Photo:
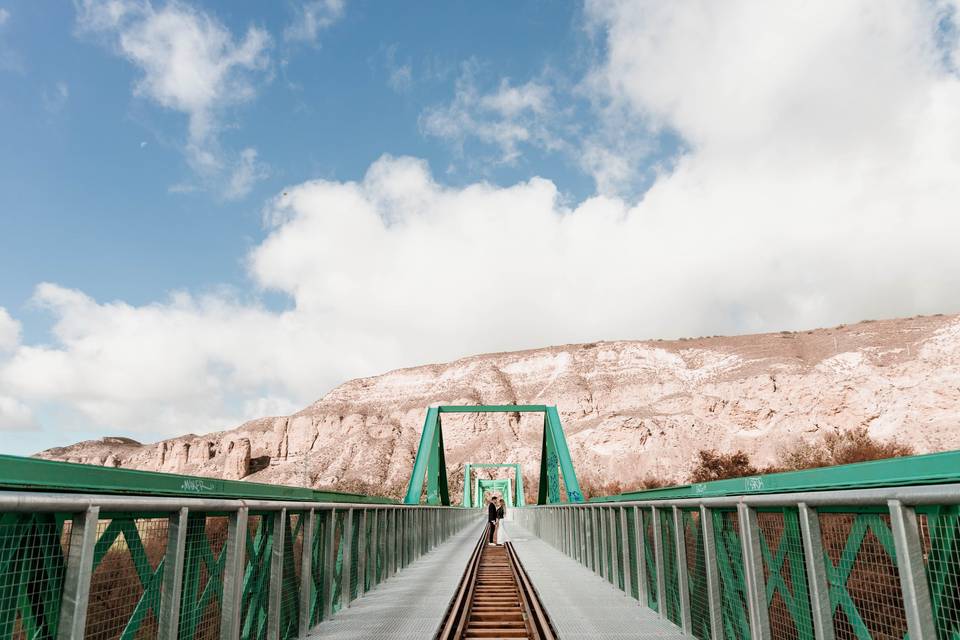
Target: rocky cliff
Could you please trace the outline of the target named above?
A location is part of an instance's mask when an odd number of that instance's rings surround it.
[[[123,438],[108,438],[45,451],[39,457],[132,468],[303,485],[400,496],[404,491],[415,455],[426,407],[431,404],[556,404],[559,408],[578,475],[587,488],[615,483],[628,488],[650,475],[682,481],[688,474],[699,448],[745,449],[759,465],[774,461],[778,448],[798,439],[817,439],[827,432],[867,425],[872,436],[898,439],[923,452],[960,448],[960,315],[878,321],[800,332],[677,340],[599,342],[469,357],[449,363],[416,367],[347,382],[295,415],[254,420],[228,431],[199,436],[188,435],[145,446]],[[463,462],[521,462],[529,495],[538,477],[542,417],[513,414],[444,416],[446,458],[454,492],[460,492]]]

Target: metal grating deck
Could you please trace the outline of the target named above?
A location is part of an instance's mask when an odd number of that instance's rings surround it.
[[[584,638],[599,639],[632,639],[681,640],[687,638],[680,629],[668,621],[659,618],[656,612],[640,606],[637,600],[614,588],[611,584],[533,535],[515,523],[506,521],[506,530],[554,626],[560,639],[569,640]]]
[[[314,628],[306,637],[314,639],[360,640],[397,639],[423,640],[435,636],[465,569],[467,562],[486,523],[478,519],[476,523],[465,528],[365,595],[351,603],[349,607]]]

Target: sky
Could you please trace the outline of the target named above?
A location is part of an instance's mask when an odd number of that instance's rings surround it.
[[[849,0],[845,2],[449,2],[391,3],[342,0],[228,1],[78,0],[58,3],[0,0],[0,433],[0,452],[24,455],[84,439],[121,434],[143,441],[233,427],[250,418],[295,412],[347,379],[475,354],[567,343],[796,330],[876,318],[960,312],[960,0]]]

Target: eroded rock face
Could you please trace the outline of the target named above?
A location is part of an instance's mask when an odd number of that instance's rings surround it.
[[[667,341],[625,341],[563,346],[471,357],[449,363],[404,369],[343,384],[293,416],[257,419],[226,432],[176,438],[149,446],[114,437],[45,451],[39,457],[134,468],[302,485],[401,496],[407,485],[427,405],[435,404],[557,404],[579,477],[586,483],[636,483],[648,475],[684,480],[700,448],[745,449],[759,465],[773,461],[779,447],[797,439],[819,439],[824,433],[866,425],[876,438],[896,437],[923,452],[960,448],[956,417],[960,412],[960,316],[938,316],[874,322],[803,332]],[[453,494],[460,495],[463,462],[520,462],[529,494],[535,491],[539,468],[542,416],[512,414],[444,416],[444,437]]]

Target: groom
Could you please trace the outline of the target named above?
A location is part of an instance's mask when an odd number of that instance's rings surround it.
[[[492,496],[488,505],[488,525],[489,535],[488,544],[495,544],[495,535],[498,516],[497,497]]]

